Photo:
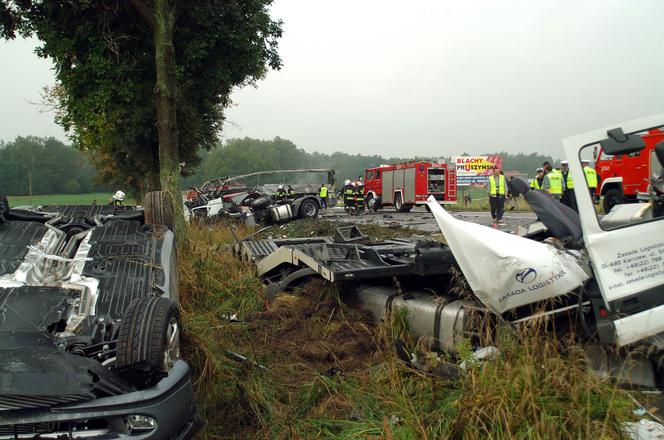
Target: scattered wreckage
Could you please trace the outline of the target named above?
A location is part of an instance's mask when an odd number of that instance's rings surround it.
[[[335,172],[330,169],[298,169],[296,170],[281,170],[257,172],[231,177],[212,179],[205,182],[200,189],[194,189],[191,199],[185,202],[191,217],[201,219],[229,218],[243,220],[249,224],[258,223],[279,223],[299,218],[316,218],[323,205],[319,196],[320,183],[328,184],[329,194],[334,194]],[[261,176],[268,181],[277,179],[292,185],[293,193],[281,198],[277,193],[280,184],[272,183],[260,183]],[[310,182],[312,176],[323,175],[323,181],[319,178],[314,182]],[[252,186],[244,182],[255,178],[257,184]],[[335,203],[332,197],[330,203]]]
[[[0,198],[0,385],[0,439],[147,438],[190,438],[199,426],[188,365],[179,358],[181,328],[178,305],[176,252],[173,232],[164,225],[172,222],[172,208],[160,192],[146,194],[145,208],[111,205],[44,206],[31,209],[10,209],[5,197]]]
[[[636,387],[654,389],[662,386],[664,349],[664,175],[653,177],[648,194],[642,194],[645,203],[637,205],[619,205],[601,220],[596,214],[589,190],[581,183],[576,183],[579,214],[538,190],[530,190],[526,181],[515,179],[513,190],[522,193],[539,218],[522,236],[453,218],[434,198],[429,198],[428,205],[442,232],[442,240],[420,237],[372,242],[355,227],[339,229],[334,237],[319,237],[241,241],[234,246],[238,256],[255,264],[258,274],[265,280],[268,299],[314,276],[337,285],[346,297],[381,321],[398,309],[406,309],[410,331],[433,350],[455,353],[463,340],[477,347],[485,346],[502,327],[543,318],[559,332],[574,332],[584,343],[595,370]],[[645,129],[664,126],[664,114],[625,124],[621,128],[600,130],[565,140],[565,150],[575,182],[586,182],[580,160],[586,149],[599,144],[611,154],[627,154],[643,148],[637,133]],[[658,162],[664,163],[664,142],[656,147]]]

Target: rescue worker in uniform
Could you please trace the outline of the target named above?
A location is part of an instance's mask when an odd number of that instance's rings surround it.
[[[319,195],[321,202],[321,204],[322,208],[326,209],[327,207],[327,203],[328,189],[326,185],[325,184],[321,184],[321,186],[319,190]]]
[[[354,203],[353,194],[354,194],[354,190],[351,184],[350,180],[346,180],[345,183],[343,191],[344,203],[346,211],[347,210],[351,209]]]
[[[562,173],[558,170],[552,167],[548,161],[543,164],[545,175],[542,186],[542,190],[550,194],[553,199],[560,201],[563,191],[563,182]]]
[[[542,189],[542,186],[544,178],[544,170],[541,166],[536,169],[536,174],[535,178],[532,179],[530,183],[530,188],[533,189],[538,189],[536,190]]]
[[[362,182],[361,181],[355,185],[354,190],[354,197],[355,205],[356,209],[361,210],[365,209],[364,208],[364,204],[365,200],[364,195],[364,186]]]
[[[117,206],[121,206],[125,200],[126,196],[124,192],[120,190],[119,190],[109,199],[109,204]]]
[[[492,224],[505,224],[502,222],[502,218],[504,211],[505,197],[507,188],[505,178],[498,167],[495,167],[493,171],[493,175],[489,177],[489,181],[486,186],[489,194],[489,198],[492,220]]]
[[[287,197],[287,193],[283,185],[279,185],[277,191],[275,195],[276,200],[279,201],[284,201]]]
[[[597,203],[596,189],[598,185],[599,181],[598,176],[595,169],[589,166],[589,160],[583,159],[581,162],[592,201],[595,203]]]
[[[290,186],[292,185],[288,185],[287,190],[287,194],[289,198],[294,199],[296,194],[295,190]]]
[[[563,185],[563,191],[562,195],[561,202],[572,209],[578,212],[578,209],[575,197],[574,186],[571,174],[569,168],[569,164],[567,160],[563,160],[561,163],[561,170]]]

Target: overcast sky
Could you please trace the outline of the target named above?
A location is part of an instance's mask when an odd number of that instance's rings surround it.
[[[664,0],[442,1],[337,0],[333,1],[275,0],[273,15],[284,20],[284,36],[279,45],[284,65],[281,71],[272,72],[255,87],[234,92],[234,106],[227,111],[229,122],[222,137],[288,138],[307,151],[338,151],[389,156],[446,155],[504,150],[511,152],[544,152],[562,158],[561,138],[625,120],[664,111]],[[52,122],[53,113],[42,113],[32,102],[39,101],[39,89],[54,82],[50,63],[33,55],[34,41],[0,42],[0,82],[2,101],[0,108],[0,139],[9,140],[18,135],[52,135],[65,140],[64,132]]]

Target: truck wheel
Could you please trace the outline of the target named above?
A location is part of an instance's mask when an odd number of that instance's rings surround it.
[[[152,225],[166,225],[171,231],[175,231],[175,220],[172,202],[166,192],[162,191],[152,191],[145,194],[143,203],[144,209],[145,223]]]
[[[301,218],[316,218],[318,215],[319,207],[316,201],[312,199],[308,199],[303,201],[300,207],[299,212]]]
[[[180,318],[177,304],[165,297],[143,297],[132,302],[124,315],[121,323],[117,342],[116,363],[116,368],[125,373],[124,377],[137,387],[148,387],[153,385],[168,374],[176,360],[180,358]]]
[[[367,211],[377,211],[377,204],[376,200],[371,193],[367,195],[366,203],[366,207]]]
[[[400,193],[395,195],[394,204],[395,208],[397,212],[404,212],[402,211],[403,207],[403,204]]]
[[[604,196],[603,203],[603,207],[604,213],[608,214],[612,208],[616,205],[624,203],[624,195],[620,189],[613,188],[607,191]]]

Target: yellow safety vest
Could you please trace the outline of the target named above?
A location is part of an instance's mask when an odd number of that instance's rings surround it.
[[[319,195],[322,198],[327,198],[328,188],[324,186],[323,186],[320,188]]]
[[[568,189],[574,189],[574,186],[572,178],[571,173],[569,170],[566,177],[566,182],[565,182],[567,190]],[[561,174],[562,176],[562,171]]]
[[[597,174],[595,169],[589,166],[584,166],[584,171],[587,182],[589,188],[596,188],[598,183],[597,180]]]
[[[562,173],[558,170],[554,169],[548,174],[549,184],[549,193],[556,195],[561,195],[563,191],[563,186]]]
[[[537,177],[533,178],[530,183],[530,188],[533,189],[541,189],[541,186],[539,182]]]
[[[495,176],[491,176],[489,177],[490,187],[490,195],[493,196],[499,195],[504,196],[505,194],[505,179],[504,175],[500,175],[499,177],[498,188],[498,192],[496,188]]]

